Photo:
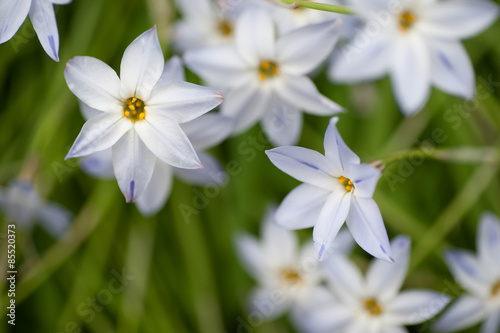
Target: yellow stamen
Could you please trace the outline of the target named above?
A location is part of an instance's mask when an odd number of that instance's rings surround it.
[[[354,188],[353,182],[349,179],[343,176],[342,175],[339,179],[340,184],[342,184],[345,188],[347,192],[349,192],[353,190]]]
[[[143,101],[135,97],[131,97],[126,100],[123,104],[123,115],[129,119],[130,121],[134,122],[142,120],[145,118],[145,106]]]
[[[414,13],[407,11],[403,11],[399,16],[399,26],[402,31],[406,32],[411,28],[412,28],[415,23],[416,19],[416,17]]]
[[[267,60],[263,61],[262,60],[259,70],[259,77],[262,81],[268,78],[270,78],[279,74],[279,69],[278,65],[274,62]]]
[[[233,33],[233,25],[229,21],[222,19],[224,20],[219,21],[218,28],[220,32],[223,36],[231,36]]]
[[[382,307],[378,302],[376,299],[371,298],[364,300],[363,304],[368,313],[372,315],[373,316],[379,315],[382,311]]]
[[[494,297],[495,297],[500,294],[500,281],[498,281],[492,288],[491,292],[491,296]]]
[[[289,285],[294,285],[302,282],[302,278],[300,274],[296,269],[292,268],[287,268],[282,271],[281,276],[283,282]]]

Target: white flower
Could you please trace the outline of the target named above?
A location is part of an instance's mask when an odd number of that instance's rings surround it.
[[[344,55],[336,58],[330,69],[330,76],[337,82],[357,82],[375,79],[386,74],[391,76],[393,90],[397,101],[404,114],[410,115],[420,110],[425,104],[429,96],[431,84],[448,93],[469,99],[473,98],[475,91],[474,71],[467,53],[460,40],[474,36],[486,28],[497,18],[498,6],[492,2],[483,0],[448,0],[442,1],[430,0],[426,1],[412,0],[397,2],[386,0],[379,1],[363,0],[351,0],[357,12],[368,22],[351,44],[344,48]]]
[[[66,158],[85,156],[112,147],[112,153],[114,172],[120,187],[128,202],[133,202],[143,193],[153,174],[156,158],[175,167],[192,169],[202,167],[194,149],[179,124],[193,120],[220,104],[223,99],[221,94],[211,89],[188,83],[164,79],[160,80],[164,67],[164,61],[155,26],[141,35],[126,49],[121,64],[121,78],[106,64],[97,59],[89,57],[76,57],[68,61],[65,71],[66,80],[71,91],[85,104],[102,112],[87,121]]]
[[[323,275],[314,254],[312,243],[305,244],[300,250],[296,235],[291,231],[282,228],[275,223],[273,217],[276,209],[270,208],[267,213],[261,226],[261,242],[251,235],[245,234],[238,235],[235,240],[238,255],[245,269],[258,283],[258,287],[254,288],[249,298],[251,310],[259,311],[266,319],[272,319],[278,317],[290,308],[307,307],[310,300],[325,293],[325,289],[320,285]],[[344,234],[341,238],[337,251],[341,253],[350,249],[351,239]]]
[[[0,44],[9,41],[19,29],[29,13],[31,22],[36,33],[45,52],[55,61],[59,61],[59,35],[53,5],[63,5],[68,4],[73,0],[2,0],[0,3]]]
[[[444,313],[433,326],[435,330],[445,332],[453,332],[465,329],[484,321],[480,329],[480,333],[497,333],[500,329],[500,222],[497,217],[490,213],[485,213],[480,219],[477,238],[477,256],[466,250],[448,250],[445,255],[446,261],[456,280],[466,289],[467,293],[456,300]]]
[[[67,209],[58,204],[43,200],[39,195],[32,185],[24,181],[17,180],[11,182],[6,190],[0,190],[0,208],[6,213],[7,221],[15,222],[18,227],[27,230],[31,230],[36,222],[40,222],[43,227],[53,236],[57,238],[61,236],[69,225],[72,215]]]
[[[300,185],[287,195],[277,211],[276,219],[279,224],[290,229],[308,228],[314,226],[313,237],[318,258],[323,259],[331,247],[338,232],[345,221],[356,242],[366,251],[374,256],[388,261],[392,261],[389,242],[380,211],[372,196],[381,173],[377,168],[367,164],[360,164],[360,158],[350,150],[344,142],[335,125],[339,118],[335,117],[330,120],[324,139],[325,155],[302,147],[279,147],[266,152],[272,163],[288,174],[305,183]]]
[[[303,317],[301,325],[308,327],[308,332],[323,333],[331,332],[348,333],[400,333],[409,332],[402,326],[419,324],[431,318],[441,311],[449,303],[450,297],[434,291],[423,289],[414,289],[399,291],[407,274],[411,239],[405,236],[398,236],[391,243],[396,263],[389,263],[377,259],[373,260],[364,279],[358,268],[348,259],[344,256],[335,256],[325,262],[330,287],[335,297],[331,302],[309,310],[308,315]]]
[[[308,26],[276,38],[274,24],[270,16],[264,10],[248,9],[242,13],[236,24],[234,45],[219,46],[190,51],[185,54],[185,63],[211,85],[226,90],[225,101],[221,113],[235,118],[234,133],[240,133],[262,119],[264,131],[272,142],[277,145],[293,144],[298,141],[302,126],[302,117],[301,110],[320,115],[329,115],[342,111],[340,107],[319,93],[313,82],[305,75],[317,67],[330,53],[338,36],[336,24],[330,21]]]

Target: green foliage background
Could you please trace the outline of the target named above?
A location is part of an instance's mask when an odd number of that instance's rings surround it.
[[[126,203],[115,181],[98,181],[84,174],[73,161],[63,160],[84,122],[75,98],[65,84],[63,73],[66,60],[77,55],[92,56],[102,60],[118,71],[122,54],[131,41],[157,23],[165,56],[170,57],[167,29],[177,14],[169,1],[76,0],[68,6],[56,6],[61,43],[60,63],[53,62],[43,51],[28,19],[13,40],[0,46],[0,183],[3,187],[31,162],[39,161],[34,184],[44,197],[68,207],[76,215],[70,230],[60,241],[55,241],[38,226],[32,234],[17,233],[18,277],[16,299],[16,327],[6,324],[5,236],[1,238],[0,332],[209,332],[237,332],[242,320],[249,321],[245,308],[246,295],[254,283],[243,271],[234,253],[233,237],[237,231],[245,230],[257,234],[263,213],[270,202],[279,203],[298,182],[275,168],[263,153],[272,146],[263,140],[259,126],[227,141],[212,151],[232,172],[228,185],[223,189],[193,188],[176,180],[169,202],[159,214],[151,218],[143,218],[135,207]],[[472,146],[491,157],[489,163],[470,161],[470,154],[460,163],[431,160],[397,160],[386,169],[375,194],[391,237],[401,233],[409,234],[413,241],[411,270],[404,287],[431,288],[457,296],[457,287],[441,258],[442,249],[449,246],[474,249],[478,216],[487,209],[500,215],[500,181],[498,173],[500,114],[500,20],[490,28],[465,44],[474,65],[481,91],[489,95],[470,103],[433,90],[429,103],[417,116],[404,119],[395,104],[388,79],[357,86],[340,86],[329,84],[323,69],[315,79],[320,90],[349,111],[341,116],[339,129],[348,145],[366,162],[389,157],[433,139],[436,128],[445,141],[436,143],[438,150]],[[107,288],[115,272],[124,269],[135,278],[92,316],[79,310],[85,302]],[[329,119],[307,115],[299,145],[323,152],[322,140]],[[294,332],[286,318],[252,327],[255,333]],[[364,267],[371,258],[357,247],[353,257]],[[298,232],[303,240],[311,237],[311,229]],[[7,226],[2,214],[0,233],[5,235]],[[411,332],[428,332],[427,327],[417,326]],[[35,247],[37,256],[25,249],[30,243]],[[193,74],[188,73],[188,81],[200,82]],[[479,332],[477,327],[466,332]]]

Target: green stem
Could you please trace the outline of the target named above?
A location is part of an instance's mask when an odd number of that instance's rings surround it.
[[[353,10],[350,8],[342,6],[335,6],[331,5],[312,2],[307,1],[295,0],[279,0],[282,2],[286,4],[296,6],[296,8],[306,8],[324,11],[337,13],[344,14],[354,14]]]

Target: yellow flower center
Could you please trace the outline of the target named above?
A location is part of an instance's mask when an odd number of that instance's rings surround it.
[[[298,284],[302,282],[302,278],[300,274],[296,269],[292,268],[286,268],[288,269],[284,269],[281,273],[281,278],[284,283],[288,285],[294,285]]]
[[[349,179],[343,176],[342,175],[339,179],[339,181],[345,188],[347,192],[352,191],[354,188],[353,182]]]
[[[143,101],[142,100],[135,97],[131,97],[126,100],[123,105],[123,115],[133,122],[139,121],[144,119],[146,114],[145,111],[145,105]]]
[[[223,19],[219,21],[218,25],[218,29],[220,33],[224,36],[231,36],[233,33],[233,25],[227,20]]]
[[[492,288],[491,292],[491,296],[494,297],[495,297],[500,294],[500,281],[498,281]]]
[[[382,311],[382,307],[378,302],[376,299],[370,298],[365,300],[364,300],[363,304],[366,311],[373,316],[379,315]]]
[[[276,63],[271,61],[265,60],[266,61],[262,61],[262,62],[259,69],[259,76],[260,80],[264,80],[268,78],[270,78],[279,74],[279,69]]]
[[[403,11],[399,16],[399,25],[401,31],[406,32],[411,28],[412,28],[415,23],[416,19],[416,17],[414,13],[407,11]]]

